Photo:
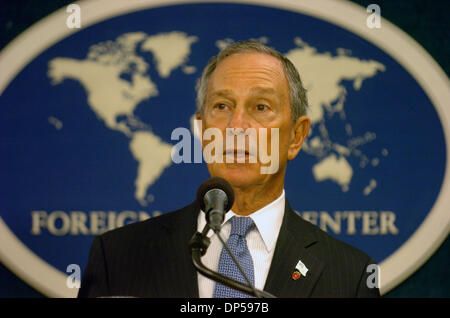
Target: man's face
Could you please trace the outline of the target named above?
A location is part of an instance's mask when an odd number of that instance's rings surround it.
[[[293,124],[291,117],[290,94],[289,87],[282,64],[278,59],[266,54],[250,52],[252,53],[237,53],[222,60],[211,75],[207,90],[202,121],[202,133],[209,128],[217,128],[222,132],[223,140],[223,163],[212,162],[207,165],[211,176],[225,177],[234,187],[245,187],[277,180],[283,182],[287,161],[295,158],[309,129],[309,120],[305,117]],[[258,138],[258,154],[256,163],[251,163],[249,156],[249,137],[245,136],[245,163],[238,163],[237,157],[243,154],[235,153],[226,148],[227,128],[247,130],[249,128],[255,129],[257,134],[261,128],[267,129],[267,151],[270,156],[272,147],[278,152],[279,168],[276,173],[268,174],[261,174],[261,167],[269,165],[261,162],[260,144],[261,140]],[[272,145],[271,128],[277,128],[279,135],[278,145]],[[231,163],[227,163],[226,156],[233,156],[235,160]],[[212,141],[203,139],[203,148]],[[238,149],[236,136],[233,148]]]

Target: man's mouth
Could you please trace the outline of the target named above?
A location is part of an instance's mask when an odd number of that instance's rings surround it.
[[[250,155],[249,151],[241,149],[229,149],[224,151],[224,155],[239,156],[248,156]]]
[[[252,154],[250,151],[243,149],[230,149],[224,151],[225,162],[228,163],[256,163],[257,159],[256,160],[257,156]]]

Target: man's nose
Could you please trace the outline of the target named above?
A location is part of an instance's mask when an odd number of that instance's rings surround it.
[[[245,130],[250,127],[250,119],[251,121],[249,114],[246,112],[245,108],[237,106],[234,110],[234,111],[227,128],[234,128],[232,129],[240,128],[244,130]]]

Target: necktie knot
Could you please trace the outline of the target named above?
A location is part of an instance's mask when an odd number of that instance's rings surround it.
[[[230,219],[231,225],[232,226],[230,235],[237,235],[241,237],[245,237],[247,234],[253,227],[255,225],[253,221],[250,217],[237,217],[235,216]]]

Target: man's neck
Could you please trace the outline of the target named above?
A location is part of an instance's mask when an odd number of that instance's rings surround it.
[[[283,182],[279,186],[267,188],[267,183],[259,186],[245,187],[233,187],[235,198],[235,200],[232,208],[233,212],[239,215],[247,216],[260,209],[277,199],[282,193],[283,189]]]

